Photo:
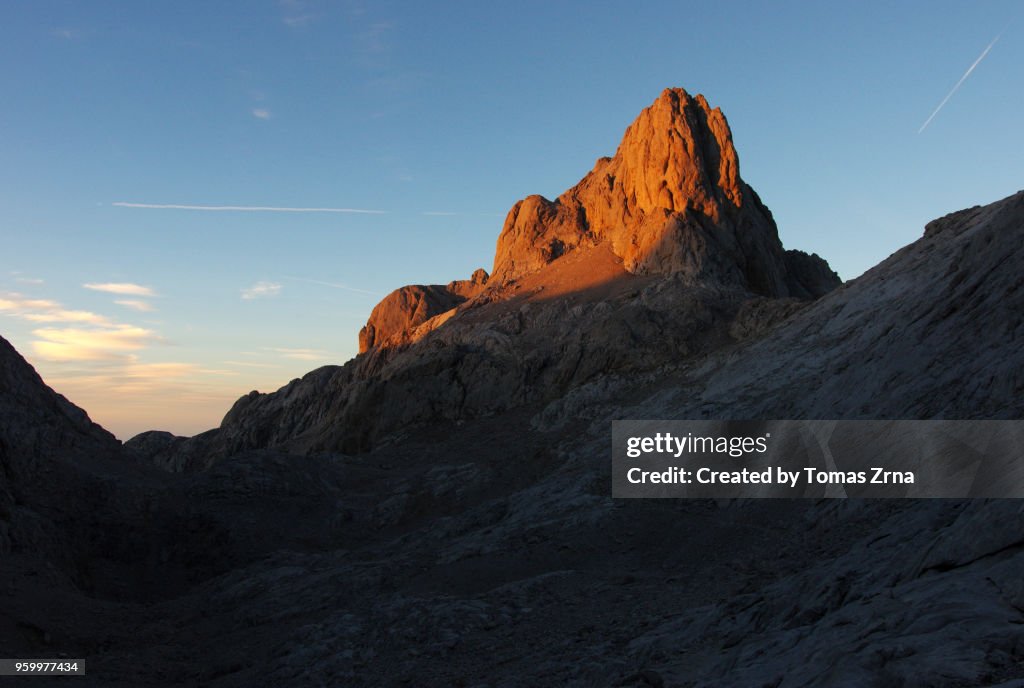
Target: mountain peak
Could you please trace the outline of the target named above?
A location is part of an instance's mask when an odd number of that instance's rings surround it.
[[[559,270],[540,272],[566,255],[601,255],[617,262],[620,270],[637,275],[677,275],[689,282],[720,286],[764,296],[814,298],[839,285],[839,279],[819,257],[783,249],[771,213],[739,176],[739,162],[729,125],[720,109],[711,107],[703,95],[691,96],[682,88],[665,89],[627,128],[613,157],[602,157],[582,180],[553,201],[538,195],[528,196],[511,207],[499,236],[491,276],[479,269],[470,280],[459,280],[446,285],[411,285],[392,292],[376,306],[359,336],[359,353],[396,347],[418,340],[449,319],[463,303],[479,297],[488,301],[507,299],[525,278],[541,290],[555,285],[536,282],[552,278]]]
[[[711,107],[704,95],[690,96],[682,87],[666,90],[628,126],[613,158],[600,158],[588,175],[553,201],[540,196],[530,196],[512,206],[497,243],[491,283],[506,283],[536,271],[571,251],[607,242],[629,272],[637,274],[681,274],[687,279],[736,287],[767,296],[816,297],[838,285],[839,280],[819,258],[784,251],[771,213],[739,175],[739,162],[729,125],[721,109]],[[804,267],[813,267],[814,279],[804,279]]]
[[[645,108],[627,130],[611,163],[618,161],[616,178],[621,180],[623,194],[628,199],[634,199],[634,211],[649,213],[658,209],[680,212],[692,208],[718,221],[728,204],[737,209],[743,203],[743,191],[739,173],[739,163],[728,122],[719,108],[712,109],[703,95],[692,97],[682,88],[665,89],[650,107]]]

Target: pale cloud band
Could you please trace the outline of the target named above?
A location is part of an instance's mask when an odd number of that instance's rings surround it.
[[[292,213],[342,213],[365,214],[386,214],[388,211],[368,209],[320,207],[287,207],[265,206],[204,205],[135,203],[125,202],[113,202],[112,206],[128,208],[185,210],[224,212],[269,212]]]
[[[154,346],[169,344],[158,332],[149,328],[116,322],[102,315],[65,306],[56,300],[30,297],[16,292],[0,292],[0,326],[6,316],[34,323],[25,351],[48,384],[89,410],[90,415],[125,439],[141,431],[151,429],[154,418],[165,418],[168,408],[174,408],[177,420],[188,419],[191,432],[206,430],[209,418],[223,411],[241,394],[238,371],[204,366],[197,362],[147,361]],[[134,293],[148,288],[120,283],[91,285],[109,293]],[[125,298],[114,302],[127,308],[144,309],[148,303],[139,299]],[[267,373],[262,385],[272,385],[278,376]]]
[[[250,287],[241,289],[242,299],[247,300],[252,300],[260,298],[277,296],[281,291],[282,285],[276,283],[264,281],[260,281]]]
[[[300,348],[274,347],[265,347],[265,350],[274,352],[279,354],[286,358],[305,361],[318,361],[325,360],[329,357],[327,352],[318,349]]]
[[[47,299],[37,299],[29,298],[17,293],[8,293],[0,296],[0,313],[38,323],[84,323],[103,326],[112,324],[105,316],[88,311],[64,308],[60,303]]]
[[[120,361],[131,360],[136,352],[162,340],[161,336],[151,330],[127,324],[117,323],[102,315],[88,311],[67,308],[54,300],[29,298],[17,293],[0,294],[0,314],[5,315],[48,326],[32,330],[33,337],[32,348],[36,356],[47,361],[63,362],[72,361]]]
[[[120,300],[115,300],[115,303],[124,307],[141,312],[151,312],[155,310],[153,306],[148,302],[136,299],[124,299]]]
[[[52,361],[87,361],[124,359],[128,354],[141,350],[151,343],[158,340],[157,334],[149,330],[129,325],[116,325],[108,328],[96,330],[88,330],[77,328],[43,328],[32,331],[34,335],[40,339],[32,342],[34,352],[40,357]]]
[[[86,283],[81,286],[87,289],[120,295],[131,296],[140,296],[151,297],[156,295],[154,291],[148,287],[131,283]]]

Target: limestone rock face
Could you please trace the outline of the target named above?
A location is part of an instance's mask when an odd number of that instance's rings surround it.
[[[472,273],[470,279],[466,280],[455,280],[449,283],[446,288],[449,292],[465,299],[473,298],[485,288],[489,280],[489,276],[486,270],[479,268]]]
[[[393,345],[408,342],[414,329],[434,317],[449,311],[468,299],[479,294],[488,281],[488,274],[482,269],[477,269],[469,280],[457,280],[445,285],[411,285],[399,288],[391,293],[375,306],[366,325],[359,332],[359,352],[363,353],[374,347],[389,342]]]
[[[719,108],[712,109],[702,95],[692,97],[682,89],[668,89],[628,127],[614,158],[600,158],[591,172],[554,201],[533,195],[515,204],[508,214],[497,244],[492,280],[500,283],[518,279],[579,248],[608,242],[627,270],[635,274],[681,274],[691,280],[741,287],[765,296],[816,297],[839,285],[839,279],[819,257],[800,254],[791,259],[784,253],[772,215],[739,174],[739,162],[727,121]]]
[[[429,319],[454,307],[463,300],[456,295],[451,293],[442,285],[408,285],[400,288],[392,292],[375,306],[366,325],[359,332],[359,353],[367,352],[370,348],[425,322]]]
[[[420,327],[482,293],[486,286],[494,299],[502,290],[572,253],[606,244],[628,274],[674,276],[686,285],[713,285],[771,297],[817,298],[838,286],[841,281],[822,258],[795,250],[784,251],[771,213],[739,175],[739,162],[727,120],[719,108],[712,109],[702,95],[694,97],[679,88],[666,90],[629,125],[614,157],[599,159],[590,173],[552,202],[538,194],[529,196],[512,206],[498,239],[492,275],[478,269],[471,279],[443,285],[412,285],[394,291],[377,305],[359,336],[359,353],[407,344],[422,338],[431,328]]]

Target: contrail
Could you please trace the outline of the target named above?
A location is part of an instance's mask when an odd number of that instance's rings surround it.
[[[957,91],[986,56],[1002,35],[1002,33],[999,33],[972,64],[956,84],[935,109],[920,128],[918,134],[922,133],[943,107]]]
[[[344,284],[318,280],[291,276],[284,276],[284,279],[325,286],[348,291],[375,296],[380,296],[382,295],[378,292],[351,287]]]
[[[119,202],[113,202],[112,206],[131,208],[192,210],[201,211],[232,211],[255,212],[281,212],[304,213],[346,213],[369,214],[386,214],[388,211],[350,208],[289,207],[249,206],[217,206],[174,204],[158,204]]]

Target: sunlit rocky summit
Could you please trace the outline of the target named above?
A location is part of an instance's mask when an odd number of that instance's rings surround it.
[[[229,410],[220,427],[191,439],[150,431],[122,445],[44,383],[8,343],[0,340],[0,630],[6,657],[88,657],[83,686],[627,686],[1017,686],[1024,678],[1024,515],[1015,501],[871,500],[611,500],[609,423],[621,418],[1023,418],[1024,408],[1024,192],[933,220],[919,239],[844,285],[821,258],[782,248],[772,215],[742,178],[728,123],[703,97],[668,89],[629,127],[618,150],[553,202],[535,195],[515,203],[499,235],[493,268],[446,285],[403,286],[373,308],[353,361],[315,370],[271,394],[247,394]]]
[[[822,259],[796,251],[783,251],[773,218],[752,188],[741,179],[739,162],[728,123],[719,108],[712,109],[701,94],[693,98],[682,89],[668,89],[629,126],[613,158],[600,158],[592,171],[553,202],[535,195],[517,202],[510,211],[499,236],[492,277],[503,283],[528,275],[574,251],[606,245],[627,273],[639,275],[679,275],[689,282],[711,282],[773,297],[817,297],[838,285],[839,280]]]
[[[490,279],[479,269],[469,281],[457,281],[445,286],[409,286],[392,293],[375,309],[360,337],[360,351],[409,343],[432,330],[428,320],[447,321],[452,310],[490,286],[489,300],[504,298],[512,285],[567,256],[601,248],[612,256],[622,275],[605,275],[606,280],[626,274],[673,276],[685,283],[721,286],[769,297],[815,298],[838,286],[839,279],[819,256],[783,249],[772,214],[739,175],[739,161],[725,116],[701,95],[694,97],[679,89],[668,89],[629,126],[613,158],[602,158],[580,182],[553,201],[533,194],[512,206],[499,236]]]

